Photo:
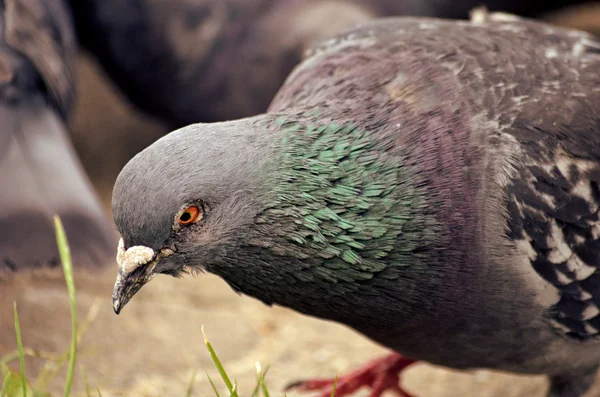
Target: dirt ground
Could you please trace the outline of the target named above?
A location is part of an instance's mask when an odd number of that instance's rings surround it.
[[[255,361],[270,367],[267,379],[275,397],[281,395],[285,384],[299,378],[340,374],[367,360],[384,354],[385,350],[343,326],[306,317],[283,308],[269,308],[247,297],[237,296],[221,279],[208,275],[178,280],[167,277],[159,277],[143,289],[118,317],[112,311],[110,297],[117,265],[97,274],[76,274],[77,295],[80,320],[91,310],[96,310],[95,319],[81,341],[76,390],[82,396],[83,385],[81,367],[85,369],[91,385],[100,389],[103,396],[183,396],[193,373],[197,372],[193,396],[212,396],[205,372],[218,379],[204,345],[201,332],[202,325],[227,370],[237,379],[241,396],[249,396],[255,382]],[[127,159],[167,131],[167,127],[135,112],[111,86],[107,85],[94,63],[81,58],[79,104],[73,121],[74,141],[93,180],[100,190],[108,213],[112,183]],[[62,352],[68,348],[70,329],[67,297],[60,272],[42,271],[23,275],[0,287],[0,356],[14,348],[11,316],[12,302],[16,298],[20,310],[24,344],[41,352]],[[543,397],[548,384],[543,377],[526,377],[482,371],[462,373],[420,364],[407,371],[404,382],[409,391],[421,397]],[[28,359],[28,367],[33,374],[41,369],[44,359]],[[61,395],[64,376],[60,375],[51,387]],[[600,383],[596,387],[587,395],[600,397]],[[296,397],[300,394],[288,393],[288,397]]]

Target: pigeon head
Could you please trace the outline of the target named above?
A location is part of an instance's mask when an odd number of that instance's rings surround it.
[[[261,118],[251,118],[229,123],[197,124],[172,132],[138,154],[127,164],[119,175],[114,187],[112,204],[114,220],[121,237],[117,253],[118,273],[113,293],[113,307],[117,314],[140,288],[159,273],[176,277],[193,270],[204,271],[210,264],[222,259],[229,243],[253,220],[259,171],[267,146],[255,132],[264,130],[255,126]]]
[[[422,265],[414,252],[421,252],[431,242],[424,230],[432,230],[435,223],[422,212],[425,192],[412,169],[404,164],[393,136],[373,134],[350,123],[340,123],[288,114],[269,115],[223,123],[193,125],[174,132],[159,140],[132,159],[118,177],[113,194],[113,216],[122,238],[117,258],[119,265],[113,296],[114,310],[118,313],[137,291],[157,274],[176,276],[195,271],[206,271],[220,276],[235,290],[270,304],[275,303],[306,313],[336,318],[345,311],[337,309],[361,298],[361,293],[385,289],[388,280],[402,279],[413,284],[419,279],[403,269],[419,272]],[[318,304],[322,298],[328,300],[327,309]],[[370,315],[373,308],[365,307],[365,315]],[[374,289],[362,288],[372,282]]]

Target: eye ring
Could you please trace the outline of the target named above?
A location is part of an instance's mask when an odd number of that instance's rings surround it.
[[[181,213],[178,217],[178,223],[181,225],[186,226],[198,221],[201,220],[203,215],[201,210],[197,205],[193,205],[188,207],[184,210]]]

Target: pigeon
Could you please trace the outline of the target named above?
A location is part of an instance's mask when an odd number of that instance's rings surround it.
[[[83,47],[91,53],[132,102],[143,110],[177,128],[193,123],[229,120],[263,113],[293,68],[300,62],[305,51],[318,42],[366,21],[379,17],[398,15],[467,18],[471,8],[485,4],[490,9],[537,17],[546,12],[584,2],[580,0],[349,0],[273,0],[251,1],[226,0],[71,0],[79,39]]]
[[[0,6],[0,120],[2,127],[0,134],[0,185],[2,189],[0,196],[0,279],[23,269],[59,265],[52,217],[57,214],[62,218],[70,238],[73,257],[77,266],[92,268],[108,264],[114,256],[114,245],[117,240],[110,219],[106,216],[69,140],[66,123],[74,100],[74,68],[76,45],[69,9],[61,0],[5,0]]]
[[[336,396],[345,396],[366,385],[378,397],[387,389],[408,396],[401,386],[401,372],[418,360],[462,370],[479,368],[550,376],[550,397],[581,397],[592,384],[600,359],[600,74],[600,43],[591,35],[501,13],[479,10],[467,21],[411,17],[386,18],[362,24],[317,45],[290,75],[265,114],[226,122],[193,124],[168,134],[136,155],[122,170],[115,183],[112,200],[113,218],[121,236],[117,256],[118,270],[112,298],[117,315],[139,289],[159,274],[179,277],[189,273],[209,272],[223,278],[234,290],[268,304],[284,306],[307,315],[344,324],[394,352],[338,380]],[[333,380],[302,381],[294,386],[329,396]]]

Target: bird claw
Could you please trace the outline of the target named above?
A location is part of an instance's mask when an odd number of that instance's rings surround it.
[[[286,391],[292,389],[299,391],[308,392],[312,391],[319,392],[315,397],[330,397],[335,383],[335,397],[344,397],[349,396],[357,390],[364,386],[371,387],[371,392],[370,397],[380,397],[386,391],[391,391],[402,397],[415,397],[408,393],[399,385],[402,371],[415,362],[414,360],[403,357],[396,352],[387,356],[370,362],[358,369],[338,379],[321,379],[305,380],[294,382],[286,386]]]

